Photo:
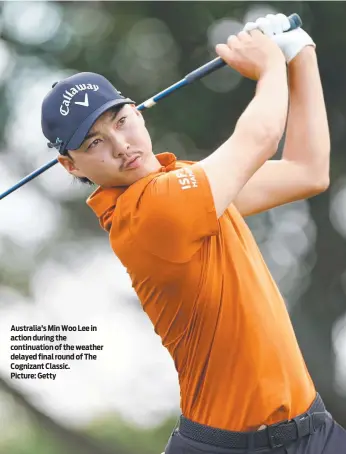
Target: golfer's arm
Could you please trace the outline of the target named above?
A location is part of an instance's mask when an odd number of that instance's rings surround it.
[[[263,165],[249,181],[235,199],[234,203],[243,216],[255,214],[283,204],[310,197],[322,192],[329,186],[329,167],[330,145],[329,131],[326,110],[315,51],[312,47],[307,47],[288,65],[289,78],[290,100],[286,136],[282,159],[269,161]]]
[[[288,104],[288,93],[286,69],[285,64],[280,62],[261,77],[257,84],[255,96],[237,122],[234,132],[230,138],[208,157],[200,162],[209,180],[216,210],[218,217],[222,215],[226,209],[234,200],[246,183],[259,168],[270,158],[274,155],[284,131],[286,120]]]
[[[286,137],[283,153],[283,159],[303,166],[307,171],[306,175],[309,182],[322,187],[329,183],[329,167],[330,145],[329,129],[323,92],[315,49],[309,46],[304,49],[289,65],[290,108],[289,112]]]

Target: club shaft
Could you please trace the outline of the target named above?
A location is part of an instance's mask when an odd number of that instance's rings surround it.
[[[168,96],[177,90],[198,80],[204,77],[221,68],[226,66],[226,64],[219,56],[213,60],[196,69],[187,75],[182,79],[178,82],[162,91],[153,97],[149,99],[137,107],[139,110],[143,110],[149,108],[153,106],[160,100]],[[293,30],[301,26],[302,24],[302,20],[298,14],[294,13],[288,17],[289,21],[289,28],[286,29],[285,32]]]
[[[161,100],[167,97],[179,89],[192,83],[227,65],[219,56],[213,60],[196,69],[184,77],[184,78],[137,106],[137,109],[141,111],[149,108],[157,104]],[[28,182],[34,179],[53,166],[58,163],[58,159],[56,157],[55,159],[42,166],[22,179],[20,181],[0,195],[0,200],[18,189]],[[290,26],[286,31],[292,30],[301,26],[302,22],[298,14],[294,13],[288,17]]]
[[[58,163],[58,159],[56,157],[55,159],[44,165],[31,173],[22,179],[17,183],[13,186],[1,194],[0,195],[0,200],[2,199],[16,190],[28,182],[32,180],[53,166]]]

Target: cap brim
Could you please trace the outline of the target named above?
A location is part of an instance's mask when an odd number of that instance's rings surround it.
[[[84,120],[84,121],[75,132],[64,148],[67,150],[75,150],[79,148],[82,144],[86,136],[93,125],[100,116],[106,111],[112,107],[117,106],[128,104],[136,104],[132,100],[128,98],[122,99],[115,99],[108,102],[103,105],[97,109]]]

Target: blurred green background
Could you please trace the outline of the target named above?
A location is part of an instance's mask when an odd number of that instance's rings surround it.
[[[55,156],[55,152],[48,149],[40,128],[40,108],[42,99],[55,81],[79,71],[98,72],[109,78],[122,93],[139,103],[172,84],[194,69],[215,57],[214,46],[242,28],[245,23],[270,12],[299,13],[307,30],[316,42],[332,140],[331,183],[328,191],[308,201],[293,203],[247,219],[276,281],[286,300],[303,353],[318,390],[336,419],[346,427],[346,62],[345,3],[339,2],[60,2],[26,2],[0,2],[0,192]],[[92,189],[75,183],[58,165],[0,202],[0,454],[122,454],[162,452],[179,413],[179,392],[173,364],[154,333],[133,292],[128,276],[110,250],[107,237],[84,201]],[[172,151],[181,159],[197,160],[209,154],[231,134],[237,119],[253,95],[255,83],[243,79],[231,69],[225,68],[188,88],[183,89],[144,114],[156,152]],[[94,341],[105,346],[96,362],[73,363],[70,371],[61,372],[55,381],[9,380],[10,360],[10,325],[38,323],[95,324],[98,328],[97,333],[69,335],[70,344]]]

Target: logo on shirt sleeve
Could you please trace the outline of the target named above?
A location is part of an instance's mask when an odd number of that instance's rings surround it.
[[[181,169],[180,169],[176,172],[176,176],[178,179],[179,184],[180,183],[182,191],[183,190],[193,188],[197,188],[198,184],[195,176],[193,172],[190,168],[186,167]]]

